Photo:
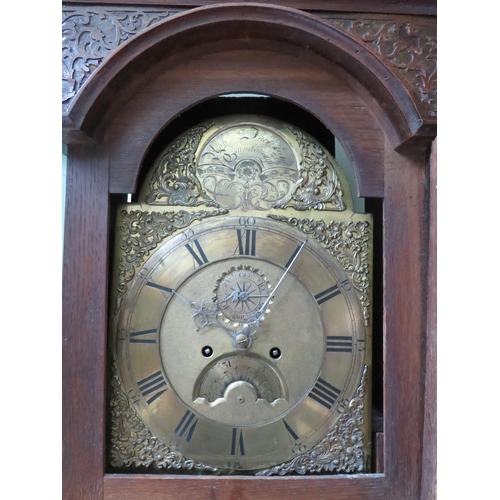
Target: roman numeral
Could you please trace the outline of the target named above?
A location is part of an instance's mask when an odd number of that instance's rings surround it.
[[[196,246],[196,250],[192,248],[189,244],[184,245],[191,254],[199,266],[201,266],[204,264],[208,263],[208,260],[198,240],[194,239],[194,245]]]
[[[153,334],[156,335],[158,329],[154,328],[155,329],[143,330],[145,331],[131,332],[130,335],[130,343],[156,344],[156,338],[149,338],[147,337]]]
[[[332,385],[320,378],[319,378],[316,384],[308,395],[310,397],[324,406],[329,409],[331,408],[337,399],[341,391]]]
[[[299,438],[299,437],[290,426],[283,418],[282,420],[286,429],[290,435],[294,440],[298,440]]]
[[[348,336],[327,336],[327,347],[326,352],[352,352],[352,337]]]
[[[189,410],[187,410],[174,431],[174,433],[178,435],[181,438],[185,437],[186,441],[190,442],[196,427],[198,421],[198,417],[193,421],[195,414]]]
[[[338,285],[335,285],[330,288],[316,295],[315,296],[316,301],[317,299],[319,305],[320,305],[326,301],[331,299],[340,294],[341,293],[338,287]]]
[[[167,388],[163,389],[161,388],[167,385],[161,371],[157,371],[151,375],[141,380],[137,384],[141,393],[143,397],[151,396],[147,401],[148,404],[150,404],[154,401],[165,392],[166,392]]]
[[[241,429],[233,428],[232,434],[231,455],[245,455],[244,445],[242,431]]]
[[[255,256],[256,250],[256,230],[252,230],[248,229],[245,230],[237,229],[238,245],[238,250],[240,255],[250,255]]]
[[[201,247],[200,243],[198,240],[194,240],[193,242],[196,249],[195,249],[188,243],[187,242],[185,246],[189,251],[189,252],[193,257],[193,258],[199,266],[203,266],[202,265],[207,263],[208,261],[207,257],[205,253]]]

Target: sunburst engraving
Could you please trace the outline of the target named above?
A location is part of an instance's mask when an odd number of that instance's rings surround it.
[[[233,326],[238,326],[247,322],[253,318],[254,313],[260,309],[268,298],[272,287],[267,278],[255,268],[245,265],[241,265],[236,267],[232,267],[218,279],[214,293],[214,300],[216,300],[220,309],[220,314],[226,322],[232,322]],[[260,317],[262,321],[268,309],[266,309]],[[270,300],[268,304],[272,303]]]

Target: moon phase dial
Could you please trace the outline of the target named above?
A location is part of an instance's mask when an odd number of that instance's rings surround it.
[[[271,285],[265,276],[250,266],[242,266],[233,267],[218,280],[215,292],[222,316],[227,320],[236,324],[244,324],[253,318],[253,314],[261,308],[269,296],[271,289]]]

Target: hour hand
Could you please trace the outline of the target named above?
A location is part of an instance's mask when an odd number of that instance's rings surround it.
[[[198,330],[202,329],[212,324],[217,312],[217,305],[212,302],[205,302],[203,299],[200,306],[195,302],[184,296],[175,290],[172,290],[172,293],[179,297],[182,300],[193,310],[195,311],[192,317]]]
[[[203,300],[201,304],[198,308],[193,302],[192,306],[195,312],[192,317],[193,318],[198,331],[214,323],[217,311],[217,306],[212,302],[206,304]]]
[[[180,294],[180,293],[172,289],[172,293],[179,297],[182,300],[195,312],[192,317],[197,328],[197,331],[212,325],[216,325],[225,331],[228,335],[233,336],[234,331],[224,325],[217,319],[218,307],[217,302],[205,302],[203,299],[200,306],[195,302]]]
[[[219,310],[218,307],[217,302],[206,302],[202,301],[201,306],[197,307],[194,307],[194,302],[192,306],[195,310],[195,313],[193,314],[193,318],[198,331],[204,328],[208,327],[212,325],[216,325],[223,330],[232,337],[235,331],[223,324],[218,320],[217,315]]]

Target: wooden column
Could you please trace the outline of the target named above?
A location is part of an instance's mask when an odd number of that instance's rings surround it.
[[[429,165],[430,170],[429,203],[429,256],[427,308],[427,327],[425,369],[425,400],[423,446],[422,487],[421,499],[435,499],[437,475],[436,467],[437,455],[437,336],[437,139],[433,142]]]
[[[105,422],[106,309],[107,293],[108,201],[109,171],[107,153],[97,146],[70,145],[68,153],[67,184],[63,269],[63,297],[62,346],[63,369],[62,373],[63,421],[63,500],[98,500],[103,498]]]
[[[385,456],[384,473],[388,483],[387,500],[421,499],[420,492],[422,465],[422,444],[424,413],[424,402],[426,311],[428,252],[428,171],[425,159],[425,146],[412,148],[404,152],[395,152],[388,143],[386,149],[384,215],[384,326],[385,341],[384,352],[384,418]]]

